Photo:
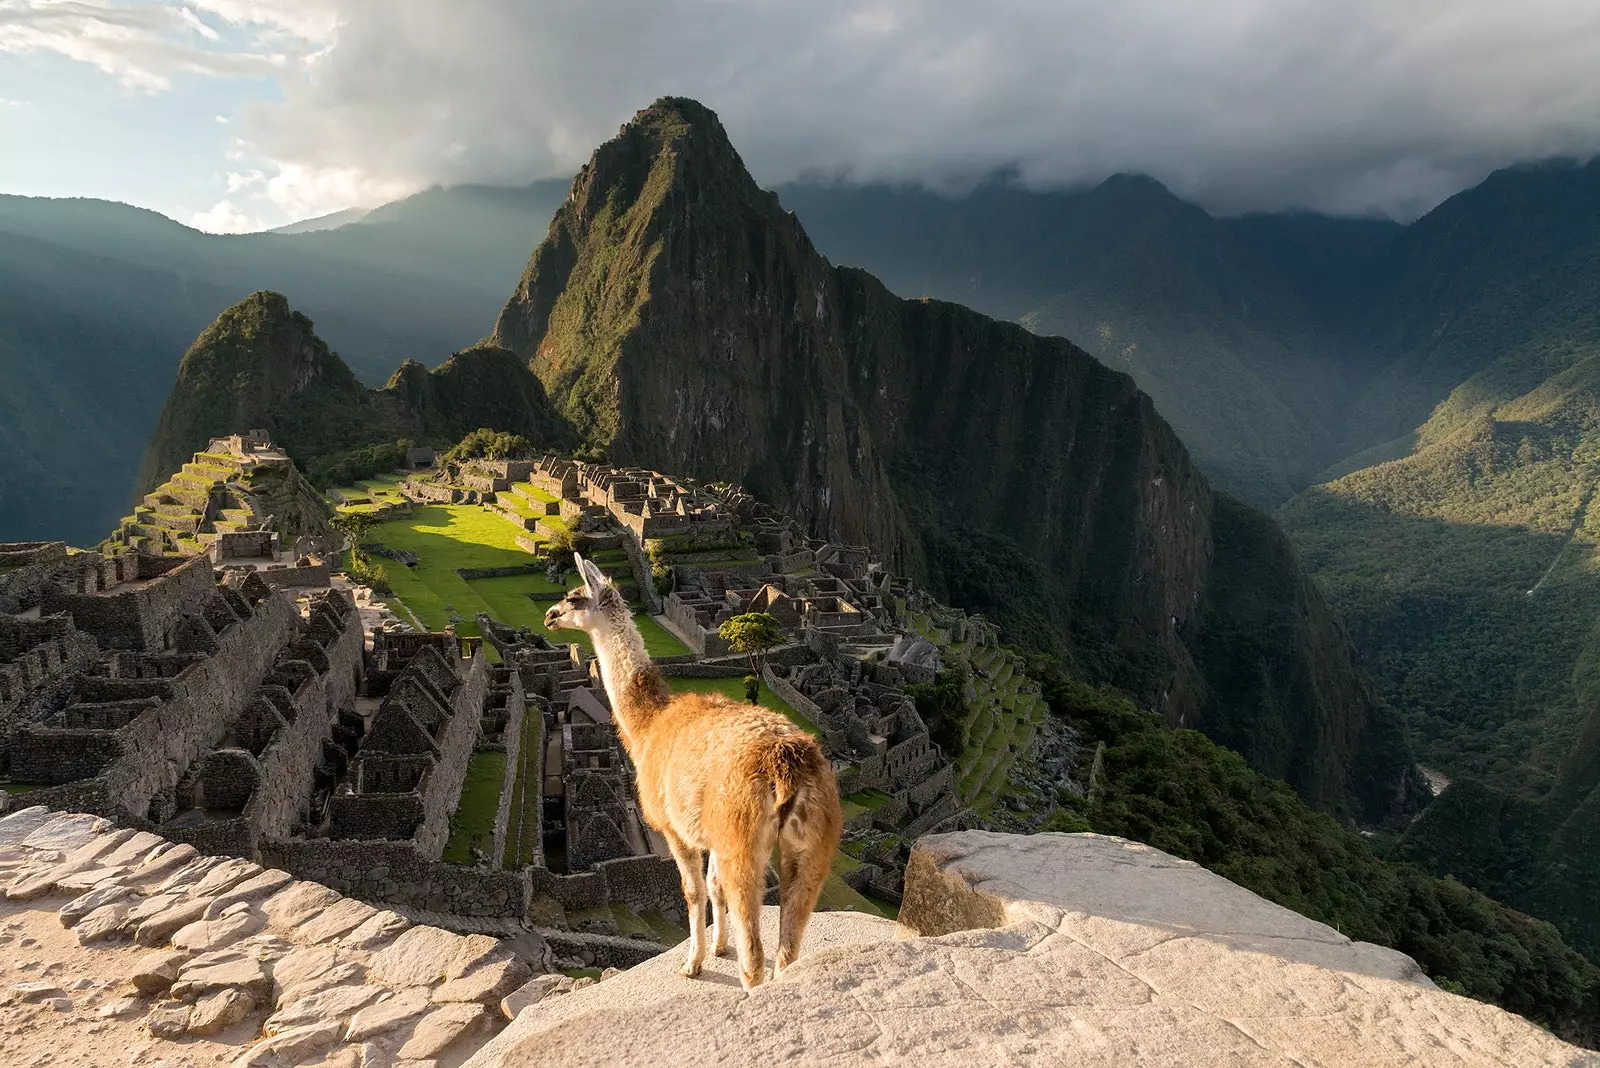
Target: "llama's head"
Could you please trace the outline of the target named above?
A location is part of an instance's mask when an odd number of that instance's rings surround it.
[[[546,612],[544,626],[549,630],[565,629],[580,630],[591,634],[614,623],[618,611],[626,618],[627,608],[619,591],[595,564],[574,553],[583,583],[569,592]]]

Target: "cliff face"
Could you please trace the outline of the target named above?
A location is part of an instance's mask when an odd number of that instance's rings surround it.
[[[153,489],[213,437],[262,428],[303,467],[317,460],[405,438],[437,445],[451,444],[482,425],[526,436],[537,444],[558,449],[574,439],[563,419],[552,411],[542,385],[521,359],[506,351],[482,346],[456,353],[431,372],[413,360],[400,366],[383,390],[368,390],[315,333],[313,323],[277,293],[257,292],[224,312],[187,350],[141,464],[136,497]]]
[[[495,327],[493,342],[528,358],[558,410],[611,460],[736,481],[832,538],[870,544],[945,598],[996,617],[1014,641],[1066,655],[1095,677],[1122,685],[1178,722],[1215,731],[1322,803],[1376,820],[1405,808],[1414,796],[1405,742],[1350,660],[1344,639],[1269,521],[1255,513],[1220,547],[1213,530],[1217,501],[1172,431],[1128,376],[1109,370],[1072,345],[941,302],[899,300],[865,272],[831,267],[773,195],[757,188],[713,114],[693,101],[666,99],[640,113],[583,168]],[[1288,602],[1255,587],[1258,559],[1287,574]],[[1268,622],[1247,659],[1212,637],[1242,630]],[[1270,755],[1238,724],[1278,723]],[[1241,592],[1213,590],[1210,577],[1219,571],[1246,584]]]

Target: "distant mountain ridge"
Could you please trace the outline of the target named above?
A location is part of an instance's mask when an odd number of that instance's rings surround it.
[[[510,189],[430,190],[370,213],[359,223],[320,233],[205,235],[152,212],[105,201],[0,197],[0,539],[55,538],[92,544],[127,508],[121,487],[131,486],[178,362],[190,340],[225,309],[256,289],[289,293],[361,378],[378,385],[402,359],[416,357],[432,363],[479,340],[505,296],[506,279],[515,276],[567,190],[564,181]]]

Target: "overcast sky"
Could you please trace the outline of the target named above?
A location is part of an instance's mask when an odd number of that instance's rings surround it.
[[[0,0],[0,192],[108,197],[150,207],[207,230],[253,229],[394,198],[433,183],[517,183],[570,174],[635,111],[663,93],[694,96],[718,112],[757,179],[768,185],[800,177],[910,181],[955,191],[1003,167],[1038,189],[1084,185],[1117,171],[1144,171],[1217,212],[1298,207],[1409,218],[1511,161],[1600,152],[1600,2],[1592,0],[867,0],[186,0]]]

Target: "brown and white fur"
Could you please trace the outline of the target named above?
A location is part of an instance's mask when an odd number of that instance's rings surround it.
[[[713,953],[725,951],[731,921],[746,989],[760,984],[765,976],[759,918],[767,868],[775,844],[779,845],[780,929],[775,974],[795,960],[840,837],[842,819],[834,771],[816,739],[776,712],[713,694],[672,694],[650,657],[624,598],[593,563],[576,557],[584,583],[547,611],[545,627],[581,630],[590,634],[622,742],[635,767],[642,815],[666,840],[679,867],[690,919],[689,953],[681,971],[690,978],[699,974],[706,954],[705,912],[709,894],[704,855],[710,853],[709,896],[714,919]]]

